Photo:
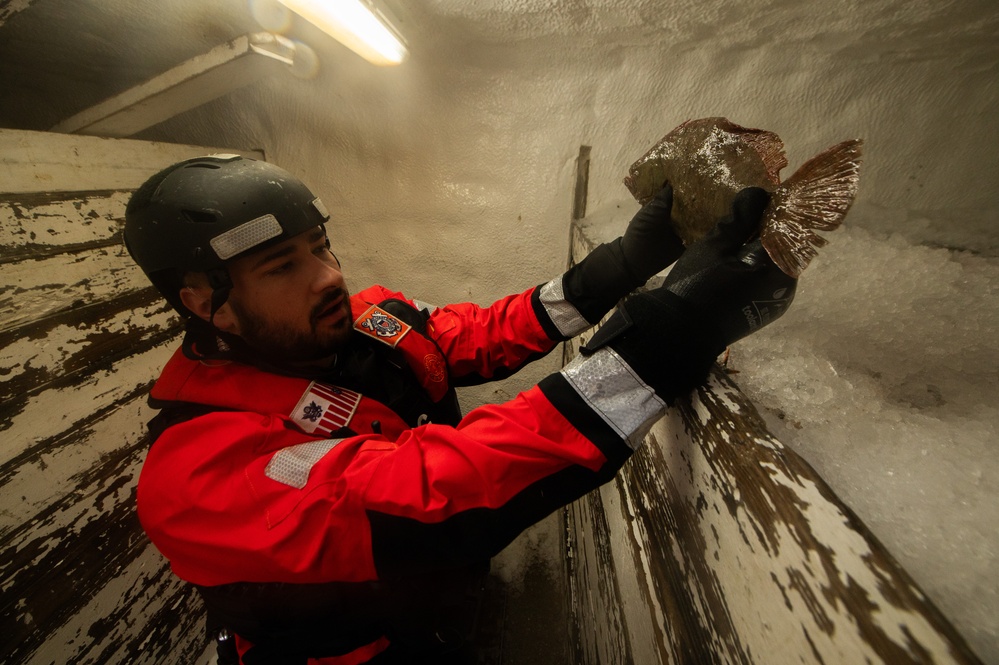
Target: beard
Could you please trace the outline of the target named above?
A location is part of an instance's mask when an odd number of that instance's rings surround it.
[[[267,360],[289,362],[306,362],[324,359],[336,354],[346,345],[352,330],[353,319],[350,309],[350,297],[346,287],[327,292],[321,300],[310,312],[307,329],[296,328],[289,324],[269,321],[235,299],[230,299],[230,305],[239,322],[240,330],[239,336],[256,352]],[[342,296],[343,300],[335,308],[344,311],[344,315],[334,326],[320,325],[320,317],[330,313],[332,304]]]

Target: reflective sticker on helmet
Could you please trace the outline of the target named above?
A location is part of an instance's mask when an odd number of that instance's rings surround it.
[[[229,153],[216,153],[207,156],[207,157],[220,160],[230,161],[241,158],[241,155]]]
[[[252,220],[223,233],[211,239],[210,243],[219,259],[224,261],[282,234],[283,230],[277,219],[271,213]]]
[[[325,206],[319,197],[312,201],[312,204],[320,214],[323,218],[329,220],[330,216]]]

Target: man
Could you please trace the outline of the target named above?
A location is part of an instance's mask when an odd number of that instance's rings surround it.
[[[729,344],[768,322],[743,312],[780,291],[788,304],[796,282],[779,272],[753,237],[768,198],[762,190],[745,190],[735,199],[732,215],[686,252],[668,225],[673,193],[668,185],[636,215],[621,238],[601,246],[562,276],[486,307],[463,303],[435,309],[377,285],[351,296],[327,237],[325,208],[303,183],[275,166],[229,154],[184,161],[154,176],[132,195],[126,213],[125,240],[130,252],[162,294],[188,320],[184,342],[151,390],[151,404],[161,412],[150,424],[154,441],[138,482],[138,512],[144,528],[177,575],[197,586],[206,601],[211,628],[231,631],[242,662],[320,664],[458,662],[467,617],[474,615],[474,591],[488,560],[525,528],[614,477],[670,403],[702,381],[716,356]],[[505,404],[482,406],[461,417],[454,388],[504,377],[602,319],[617,302],[681,256],[662,287],[626,299],[576,361]]]

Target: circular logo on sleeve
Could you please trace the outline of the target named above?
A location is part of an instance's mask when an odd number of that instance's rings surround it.
[[[439,382],[443,381],[446,375],[446,367],[441,357],[436,354],[427,354],[424,358],[424,365],[427,372],[427,376],[434,382]]]

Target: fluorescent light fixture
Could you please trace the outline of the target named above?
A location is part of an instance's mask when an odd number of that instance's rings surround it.
[[[280,0],[280,2],[370,62],[377,65],[393,65],[401,63],[407,57],[407,50],[401,38],[391,26],[381,11],[377,10],[368,0]]]

